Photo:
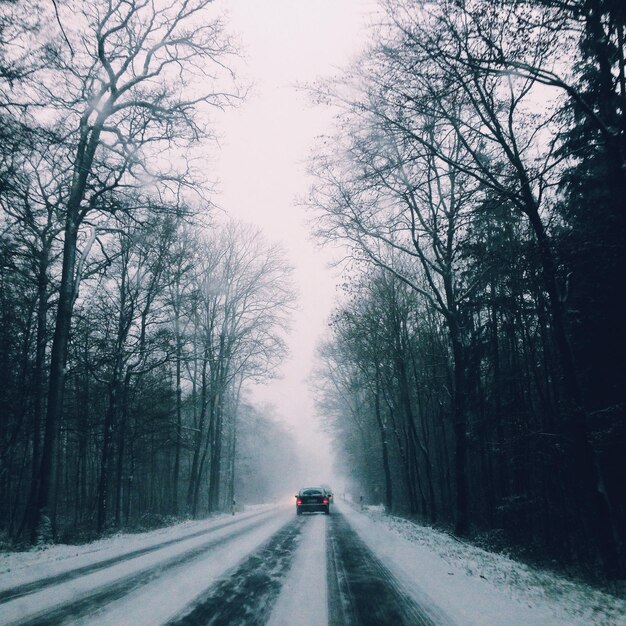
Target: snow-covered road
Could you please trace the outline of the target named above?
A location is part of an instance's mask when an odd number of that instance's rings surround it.
[[[43,552],[7,555],[0,559],[0,624],[95,624],[109,626],[237,624],[268,624],[272,626],[303,626],[391,624],[396,625],[489,625],[626,624],[626,606],[617,599],[592,591],[586,602],[607,605],[594,612],[582,607],[577,615],[571,599],[560,601],[512,592],[510,585],[489,583],[495,575],[487,565],[489,558],[472,553],[460,567],[443,543],[433,550],[432,532],[420,535],[431,537],[428,543],[408,536],[406,529],[422,527],[394,525],[389,517],[363,514],[346,504],[335,505],[331,515],[314,514],[296,517],[292,506],[260,507],[232,517],[221,516],[140,535],[126,535],[78,548],[54,547]]]

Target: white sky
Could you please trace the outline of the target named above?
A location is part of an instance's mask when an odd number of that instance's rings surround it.
[[[307,158],[317,136],[329,130],[332,119],[329,111],[312,105],[306,95],[296,89],[295,85],[333,74],[352,59],[364,45],[367,20],[366,10],[373,0],[230,0],[225,2],[230,30],[238,35],[245,62],[238,74],[253,82],[251,93],[242,106],[216,117],[217,130],[220,135],[221,150],[216,160],[220,194],[217,201],[231,216],[260,226],[270,241],[281,241],[295,270],[294,278],[299,291],[299,309],[294,317],[290,343],[291,358],[283,366],[283,378],[253,389],[253,401],[257,404],[272,403],[279,416],[292,425],[302,445],[312,446],[320,452],[311,457],[312,479],[331,480],[330,474],[322,475],[329,466],[328,443],[318,434],[313,400],[306,381],[313,367],[316,344],[326,331],[328,318],[337,294],[335,272],[328,267],[329,253],[320,251],[311,237],[305,212],[297,203],[297,198],[306,196],[310,184],[305,172]]]

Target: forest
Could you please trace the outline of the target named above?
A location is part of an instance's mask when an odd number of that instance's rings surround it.
[[[342,293],[321,346],[313,381],[318,407],[349,490],[393,513],[451,530],[456,536],[606,579],[623,579],[626,573],[625,275],[626,263],[626,4],[621,0],[382,0],[367,49],[353,66],[307,90],[337,117],[310,160],[312,186],[305,200],[318,241],[345,251]],[[215,119],[247,96],[231,65],[238,52],[212,0],[155,1],[143,0],[0,0],[0,524],[0,542],[12,546],[88,540],[115,530],[148,527],[229,509],[233,499],[271,498],[294,458],[293,441],[268,414],[246,402],[245,385],[275,376],[287,349],[286,334],[295,299],[290,263],[281,247],[267,242],[259,230],[226,217],[215,205],[210,168]]]
[[[271,378],[286,350],[285,338],[294,301],[291,268],[280,246],[266,242],[259,229],[230,220],[215,208],[205,165],[212,138],[211,118],[242,99],[242,89],[228,65],[236,51],[210,0],[165,3],[114,1],[36,3],[2,0],[0,23],[0,497],[0,530],[7,545],[43,544],[53,540],[84,541],[120,528],[151,528],[171,520],[230,509],[239,481],[257,486],[243,494],[250,501],[272,494],[271,484],[263,484],[255,444],[274,440],[273,472],[283,472],[292,460],[290,439],[269,416],[247,405],[241,391],[245,383]]]
[[[342,450],[342,463],[354,493],[395,513],[452,529],[458,535],[573,571],[613,579],[624,578],[626,526],[625,336],[626,204],[626,4],[617,0],[459,0],[429,3],[389,0],[368,52],[333,82],[314,87],[316,98],[336,111],[336,129],[323,138],[310,167],[316,181],[307,202],[315,217],[315,230],[322,241],[344,245],[350,260],[344,281],[345,301],[334,310],[331,335],[320,348],[316,382],[319,410]]]

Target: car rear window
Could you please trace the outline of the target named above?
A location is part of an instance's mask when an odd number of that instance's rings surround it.
[[[322,493],[320,490],[316,489],[304,489],[306,490],[302,490],[301,495],[321,495]]]

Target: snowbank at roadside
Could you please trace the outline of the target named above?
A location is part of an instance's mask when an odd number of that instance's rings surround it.
[[[526,565],[505,556],[492,553],[459,541],[444,533],[401,518],[386,515],[378,506],[362,513],[351,507],[339,506],[355,529],[372,550],[403,583],[411,594],[426,595],[458,625],[495,626],[505,624],[509,626],[626,626],[626,601],[590,587]]]
[[[21,552],[0,552],[0,590],[37,580],[126,554],[133,551],[151,547],[171,540],[180,539],[211,528],[231,519],[232,515],[218,514],[207,519],[183,522],[167,527],[140,533],[120,533],[84,545],[68,545],[64,544],[52,545]],[[271,508],[269,505],[247,507],[244,513],[237,514],[236,519],[243,519],[265,509]]]

